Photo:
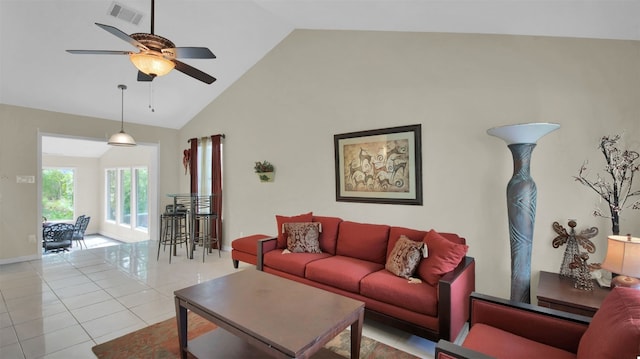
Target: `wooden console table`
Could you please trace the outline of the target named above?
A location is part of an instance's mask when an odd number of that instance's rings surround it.
[[[537,292],[538,305],[544,307],[563,311],[575,314],[583,315],[592,317],[599,308],[606,295],[611,292],[609,288],[601,288],[594,280],[594,287],[593,291],[587,291],[578,289],[574,287],[574,279],[562,276],[560,274],[541,271]]]

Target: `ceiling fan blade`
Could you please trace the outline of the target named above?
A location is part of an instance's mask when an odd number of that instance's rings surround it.
[[[127,51],[107,50],[65,50],[68,52],[72,54],[90,54],[111,55],[128,55],[132,53],[131,51]]]
[[[146,82],[150,82],[157,76],[152,76],[145,73],[141,71],[138,71],[137,80],[137,81]]]
[[[191,66],[177,60],[172,61],[176,64],[175,69],[185,74],[203,82],[210,84],[217,80],[213,77]]]
[[[129,43],[133,46],[141,50],[148,51],[149,49],[144,45],[138,41],[132,38],[127,34],[116,28],[112,26],[98,23],[95,23],[96,25],[115,36]]]
[[[193,58],[202,59],[217,58],[208,48],[204,47],[176,47],[174,48],[167,48],[162,50],[162,54],[167,54],[174,58]]]

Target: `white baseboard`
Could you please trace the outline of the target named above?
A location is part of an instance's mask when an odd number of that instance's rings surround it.
[[[38,260],[41,259],[41,254],[37,254],[33,255],[17,257],[16,257],[4,259],[0,259],[0,265],[15,263],[34,260]]]

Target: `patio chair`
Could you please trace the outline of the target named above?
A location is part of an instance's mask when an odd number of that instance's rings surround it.
[[[65,223],[55,223],[43,228],[43,248],[45,252],[54,251],[66,251],[72,244],[72,238],[75,226],[73,224]]]
[[[82,250],[82,244],[84,244],[84,248],[88,248],[84,239],[84,235],[89,222],[91,217],[89,216],[82,215],[77,218],[72,237],[72,242],[78,242]]]

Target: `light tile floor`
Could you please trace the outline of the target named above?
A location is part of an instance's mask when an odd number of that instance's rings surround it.
[[[169,251],[160,253],[160,260],[156,261],[157,241],[151,241],[117,245],[107,240],[97,246],[108,245],[96,248],[96,243],[88,240],[89,249],[81,250],[77,248],[69,252],[44,255],[40,260],[0,265],[0,359],[63,358],[94,358],[91,347],[152,324],[176,316],[172,291],[234,272],[229,253],[224,251],[221,258],[215,253],[206,257],[205,264],[199,255],[192,260],[187,259],[185,252],[181,252],[168,263]],[[377,323],[365,321],[364,335],[423,358],[433,358],[435,343]],[[253,270],[253,266],[241,263],[239,270]]]

